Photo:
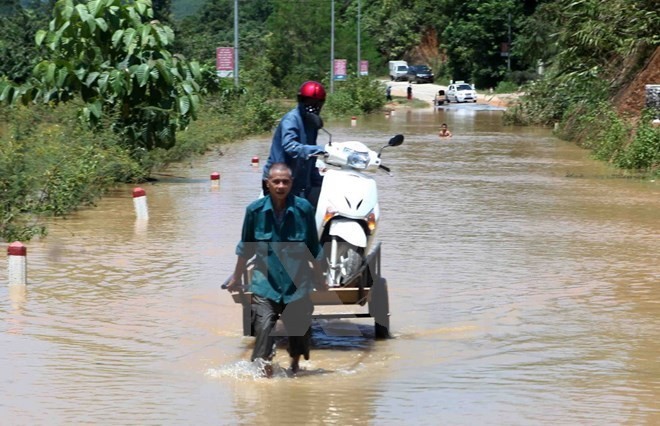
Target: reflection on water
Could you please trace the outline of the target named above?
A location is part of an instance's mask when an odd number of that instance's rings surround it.
[[[393,174],[377,174],[382,215],[378,237],[383,244],[383,274],[389,281],[394,340],[374,341],[371,320],[334,321],[315,325],[311,360],[301,363],[305,371],[291,378],[285,346],[279,345],[274,380],[260,379],[258,367],[247,362],[253,339],[242,337],[241,310],[218,286],[234,268],[234,250],[245,206],[258,195],[261,169],[250,165],[253,155],[265,162],[269,147],[269,135],[229,146],[167,172],[158,183],[146,186],[150,220],[135,221],[130,188],[120,188],[101,201],[98,207],[52,223],[48,239],[28,243],[28,289],[22,294],[1,287],[0,379],[5,389],[0,415],[19,424],[141,424],[330,423],[353,424],[635,423],[652,424],[660,422],[660,374],[659,311],[660,190],[655,182],[615,178],[616,172],[590,160],[586,152],[551,137],[546,129],[502,127],[501,112],[446,109],[410,111],[364,117],[355,128],[347,121],[326,124],[335,140],[358,139],[377,149],[396,133],[406,134],[404,146],[384,150],[382,158]],[[350,337],[327,336],[324,331],[357,325],[362,335]],[[436,136],[440,123],[447,123],[455,137],[441,140]],[[208,178],[213,171],[221,172],[220,184],[214,188]],[[0,268],[0,279],[6,283],[6,269]]]

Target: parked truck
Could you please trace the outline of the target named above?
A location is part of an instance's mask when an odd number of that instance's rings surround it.
[[[389,61],[389,75],[391,80],[394,81],[404,80],[408,77],[406,76],[408,69],[408,65],[406,61],[398,60],[396,61]]]

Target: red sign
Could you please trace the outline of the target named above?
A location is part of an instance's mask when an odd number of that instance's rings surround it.
[[[368,75],[368,61],[366,60],[361,60],[360,63],[360,74],[361,76],[365,76]]]
[[[218,47],[216,50],[216,69],[218,76],[223,77],[229,77],[233,74],[234,66],[234,49],[231,47]]]
[[[501,57],[508,57],[509,55],[509,44],[506,42],[502,42],[500,52],[501,50]]]
[[[337,80],[346,80],[347,76],[347,60],[345,59],[336,59],[334,62],[334,79]]]

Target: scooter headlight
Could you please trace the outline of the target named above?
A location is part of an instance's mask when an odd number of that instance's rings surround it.
[[[347,166],[357,169],[366,169],[368,165],[369,161],[369,153],[367,152],[352,151],[348,156],[347,161]]]

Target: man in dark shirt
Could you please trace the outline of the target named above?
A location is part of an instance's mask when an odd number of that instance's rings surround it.
[[[247,207],[242,229],[241,239],[236,248],[237,260],[233,276],[228,283],[227,290],[234,291],[238,289],[248,261],[254,256],[254,265],[250,286],[252,293],[252,307],[256,340],[251,360],[261,359],[265,361],[264,372],[269,378],[272,374],[271,361],[274,355],[275,340],[273,333],[277,320],[281,318],[289,336],[288,351],[292,359],[291,366],[292,372],[297,373],[301,355],[308,360],[311,336],[310,325],[314,307],[309,294],[315,289],[326,289],[321,263],[324,259],[316,229],[313,206],[305,199],[291,194],[293,182],[291,169],[285,163],[273,163],[266,181],[270,194],[255,201]]]

